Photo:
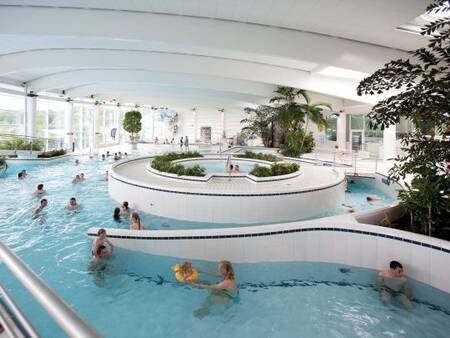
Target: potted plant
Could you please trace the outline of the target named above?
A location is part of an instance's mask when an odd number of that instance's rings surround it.
[[[137,149],[137,143],[139,139],[139,133],[142,129],[142,125],[141,121],[142,117],[141,113],[138,111],[132,110],[134,111],[130,111],[126,112],[123,121],[123,126],[124,130],[128,132],[130,135],[130,141],[132,145],[132,149]]]

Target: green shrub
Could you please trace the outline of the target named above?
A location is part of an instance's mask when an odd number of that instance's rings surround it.
[[[242,154],[233,155],[233,156],[241,158],[244,158],[257,159],[266,161],[275,162],[279,161],[279,159],[276,155],[264,153],[257,153],[250,151],[246,151]]]
[[[43,149],[43,145],[41,141],[37,139],[31,141],[24,138],[18,138],[20,137],[9,140],[5,140],[1,142],[0,143],[0,149],[3,150],[27,150],[40,151]]]
[[[305,153],[311,153],[315,146],[314,137],[312,133],[307,134],[305,138],[302,147],[301,144],[304,134],[303,128],[298,131],[285,134],[285,140],[284,144],[280,147],[280,151],[284,156],[293,157],[299,157]]]
[[[271,167],[259,166],[257,165],[248,173],[257,177],[264,177],[277,176],[289,174],[297,171],[301,168],[300,167],[297,163],[275,163],[270,166]]]
[[[159,171],[164,172],[175,174],[179,176],[197,176],[201,177],[206,176],[205,169],[197,165],[190,167],[186,168],[180,164],[172,164],[171,162],[176,160],[188,158],[203,157],[199,152],[190,152],[180,153],[172,152],[162,155],[155,156],[151,163],[151,167]]]
[[[59,149],[57,150],[53,150],[46,152],[44,152],[38,155],[38,158],[48,158],[65,155],[66,154],[66,150],[64,149]]]

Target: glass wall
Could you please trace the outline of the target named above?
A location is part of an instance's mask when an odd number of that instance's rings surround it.
[[[0,134],[25,134],[24,125],[24,121],[25,101],[24,97],[20,96],[10,95],[4,94],[0,94]]]
[[[326,135],[326,139],[329,141],[337,141],[337,116],[335,115],[326,115],[325,118],[327,122],[328,126],[325,131]]]

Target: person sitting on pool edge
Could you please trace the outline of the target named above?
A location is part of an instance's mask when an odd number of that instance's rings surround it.
[[[378,277],[377,286],[380,293],[381,300],[385,304],[389,303],[392,297],[397,297],[408,310],[412,308],[412,304],[410,300],[412,297],[407,285],[407,278],[405,277],[402,264],[395,260],[390,262],[389,269],[379,272]]]
[[[144,230],[144,225],[141,221],[139,216],[137,212],[132,212],[130,218],[131,222],[130,227],[131,230]]]
[[[47,198],[46,200],[45,198],[41,200],[39,206],[37,207],[33,210],[33,214],[36,214],[42,211],[48,204]]]
[[[36,189],[34,193],[34,195],[43,195],[46,191],[43,184],[38,184]]]
[[[69,203],[67,207],[68,209],[73,210],[77,209],[80,206],[77,203],[76,199],[75,197],[71,197],[69,201]]]
[[[98,250],[102,245],[108,252],[110,257],[110,255],[112,255],[114,248],[113,244],[111,243],[107,237],[107,234],[105,229],[102,228],[98,230],[97,235],[98,235],[97,239],[93,242],[92,247],[92,255],[98,258],[98,254],[103,254],[105,257],[104,253],[98,252]]]
[[[231,301],[235,301],[238,296],[237,282],[236,282],[234,270],[231,262],[224,260],[218,263],[218,273],[212,273],[200,271],[199,272],[214,276],[219,276],[224,279],[216,284],[211,284],[211,285],[203,283],[191,282],[191,284],[201,288],[212,289],[211,294],[207,298],[200,309],[194,311],[194,315],[200,319],[206,316],[210,313],[211,307],[215,304],[225,304],[232,305]]]

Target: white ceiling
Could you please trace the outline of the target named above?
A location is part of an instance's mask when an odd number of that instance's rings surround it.
[[[176,102],[188,106],[215,105],[239,105],[264,102],[277,84],[304,88],[311,91],[344,99],[368,103],[377,102],[375,97],[357,97],[355,87],[365,74],[369,74],[391,59],[407,56],[406,51],[423,46],[427,40],[419,36],[402,32],[395,29],[423,13],[429,1],[417,0],[222,0],[149,0],[45,1],[38,0],[18,1],[0,0],[0,81],[19,84],[26,83],[30,90],[60,93],[64,90],[71,98],[93,96],[104,99],[133,100],[142,104],[158,103],[167,106]],[[329,66],[360,72],[361,78],[349,79],[339,76],[321,75],[320,71]]]

